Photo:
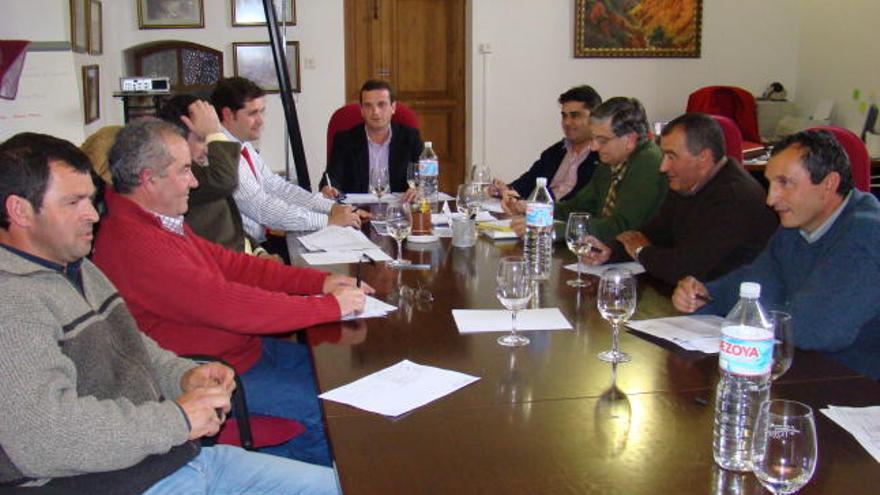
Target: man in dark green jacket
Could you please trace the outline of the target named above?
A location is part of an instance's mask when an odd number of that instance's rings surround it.
[[[600,162],[589,184],[571,199],[556,203],[554,216],[556,220],[557,240],[563,240],[565,225],[570,212],[586,212],[591,214],[590,228],[593,235],[604,242],[609,242],[621,232],[640,228],[655,212],[665,197],[667,189],[667,181],[659,171],[662,155],[660,148],[649,139],[647,118],[642,104],[636,98],[616,97],[608,100],[595,109],[591,116],[592,149],[598,153]],[[526,230],[523,217],[516,217],[511,224],[514,230],[521,235]]]

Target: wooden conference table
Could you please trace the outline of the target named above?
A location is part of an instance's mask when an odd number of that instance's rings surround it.
[[[734,475],[716,468],[712,455],[714,387],[718,378],[717,357],[684,350],[643,335],[623,332],[620,346],[633,360],[616,368],[595,358],[597,353],[610,347],[610,328],[595,309],[596,284],[579,292],[564,283],[576,274],[561,267],[576,260],[562,245],[555,246],[552,278],[539,286],[537,300],[540,307],[558,307],[574,327],[573,331],[525,332],[532,344],[513,350],[496,344],[497,333],[458,335],[451,309],[502,308],[495,298],[495,267],[499,257],[522,252],[516,243],[494,243],[481,238],[473,248],[454,248],[447,238],[432,244],[404,246],[404,257],[418,263],[431,263],[431,270],[394,272],[381,265],[364,269],[365,279],[379,290],[379,297],[400,306],[389,318],[365,320],[353,326],[326,325],[308,330],[320,391],[336,388],[405,359],[481,377],[477,382],[399,418],[390,418],[323,400],[327,428],[344,494],[506,494],[607,493],[646,494],[765,493],[752,474]],[[816,409],[819,450],[818,468],[812,480],[800,494],[875,493],[880,483],[880,465],[846,432],[817,411],[828,405],[863,406],[880,404],[880,386],[817,353],[797,351],[792,368],[773,385],[772,396],[803,401]],[[634,320],[674,314],[668,290],[643,274],[639,281],[639,304]],[[431,291],[434,302],[400,300],[400,286]],[[397,254],[391,240],[370,234],[391,255]],[[336,265],[333,271],[353,273],[352,265]],[[294,240],[292,253],[302,249]]]

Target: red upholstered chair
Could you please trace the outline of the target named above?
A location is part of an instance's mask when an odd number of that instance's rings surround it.
[[[236,387],[231,399],[234,416],[224,422],[216,436],[202,440],[202,445],[222,444],[240,446],[245,449],[251,450],[283,444],[305,432],[305,427],[297,421],[279,417],[250,415],[247,406],[244,387],[237,373],[234,378]],[[189,355],[184,357],[200,363],[218,361],[228,365],[223,360],[204,355]]]
[[[331,116],[328,124],[327,135],[327,162],[329,163],[332,147],[334,135],[338,132],[348,130],[357,125],[363,122],[360,112],[360,105],[356,103],[352,103],[339,108]],[[418,118],[413,110],[401,102],[396,102],[396,110],[391,121],[410,127],[420,129]]]
[[[824,130],[833,134],[835,138],[845,150],[849,158],[854,184],[857,189],[866,192],[870,192],[871,173],[870,168],[871,167],[870,158],[866,147],[856,134],[844,128],[833,126],[817,126],[808,130]]]
[[[724,135],[726,147],[726,155],[737,160],[741,165],[743,158],[743,142],[742,135],[738,127],[734,121],[727,117],[719,115],[710,115],[717,121],[721,127]]]
[[[686,112],[701,112],[713,115],[719,115],[727,117],[733,120],[739,128],[742,136],[744,151],[763,148],[762,141],[758,131],[756,103],[752,94],[741,88],[730,86],[710,86],[699,89],[689,95]]]

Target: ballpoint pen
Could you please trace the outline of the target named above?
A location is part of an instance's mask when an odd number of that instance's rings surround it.
[[[337,203],[342,203],[346,195],[341,191],[337,189],[337,195],[335,199]],[[330,176],[328,172],[325,172],[324,175],[325,182],[328,187],[335,189],[335,188],[332,184]],[[354,211],[358,210],[355,206]]]

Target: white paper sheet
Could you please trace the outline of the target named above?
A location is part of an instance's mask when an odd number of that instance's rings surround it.
[[[873,456],[876,461],[880,463],[880,406],[862,407],[845,407],[831,405],[820,411],[847,431]]]
[[[610,268],[621,268],[629,270],[634,275],[640,274],[645,272],[644,268],[640,263],[633,261],[634,262],[611,263],[602,265],[592,266],[584,265],[581,269],[581,273],[601,276],[604,271]],[[565,265],[564,268],[573,272],[578,272],[577,262],[573,264]]]
[[[512,327],[511,312],[506,310],[471,310],[453,309],[452,313],[460,333],[510,332]],[[517,331],[554,330],[571,330],[572,326],[562,314],[558,308],[534,309],[522,310],[517,313]]]
[[[361,312],[348,315],[342,318],[342,321],[380,317],[384,317],[389,313],[395,311],[397,307],[384,302],[371,296],[367,295],[365,299],[365,309]]]
[[[378,246],[371,241],[359,230],[349,227],[344,227],[332,225],[324,228],[314,233],[297,238],[303,246],[310,251],[345,251],[368,250],[379,249]]]
[[[633,329],[671,342],[687,350],[695,350],[710,354],[718,353],[721,333],[721,325],[723,318],[716,315],[691,315],[685,316],[661,318],[628,322],[626,326]]]
[[[450,225],[452,220],[458,218],[464,218],[464,213],[455,212],[448,215],[443,213],[431,213],[431,220],[433,225]],[[477,215],[475,219],[478,222],[489,222],[497,220],[487,211],[480,211]]]
[[[490,212],[499,213],[505,213],[501,205],[501,200],[498,198],[491,198],[482,202],[481,206]]]
[[[392,258],[380,249],[371,249],[362,251],[339,251],[323,252],[299,253],[299,256],[310,265],[346,264],[359,262],[362,258],[362,254],[366,254],[376,262],[382,262],[391,260]]]
[[[342,201],[345,204],[375,204],[380,203],[379,199],[375,194],[369,193],[347,193]],[[392,194],[385,194],[381,197],[381,203],[390,203],[398,200],[401,195],[397,193]]]
[[[360,409],[394,417],[401,415],[438,399],[474,382],[480,378],[453,371],[417,364],[407,360],[403,360],[397,364],[367,376],[349,384],[321,394],[320,398],[353,406]]]

